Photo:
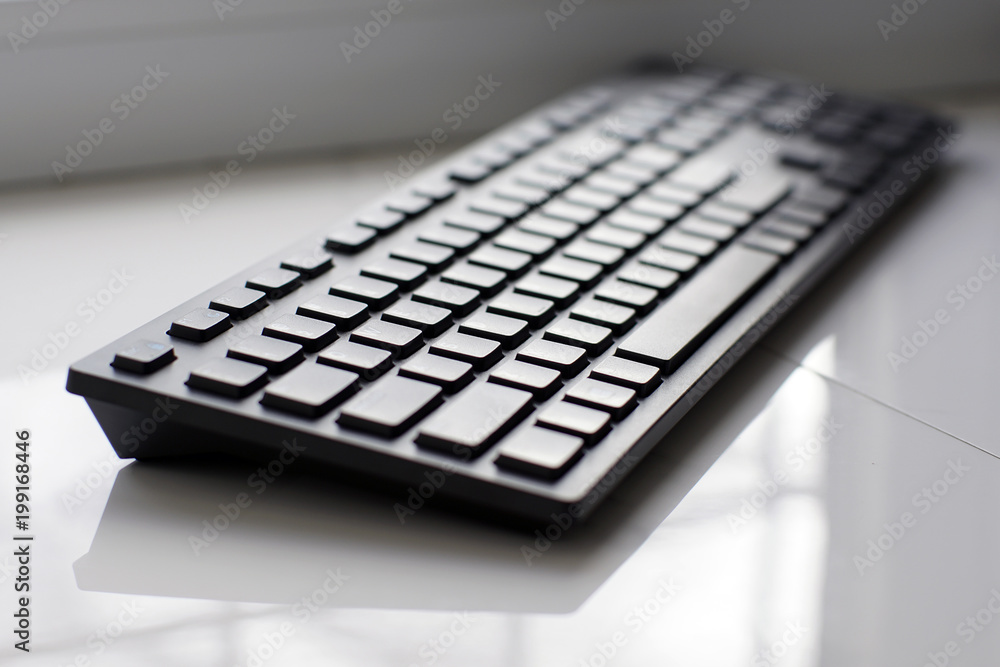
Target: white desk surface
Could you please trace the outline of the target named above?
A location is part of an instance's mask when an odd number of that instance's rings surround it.
[[[69,363],[383,191],[382,170],[396,163],[395,153],[261,165],[242,174],[194,221],[186,225],[177,210],[207,178],[208,168],[0,193],[0,284],[4,285],[0,383],[0,482],[3,524],[0,534],[0,665],[201,666],[421,665],[530,666],[771,665],[794,666],[995,665],[1000,651],[1000,389],[1000,279],[990,267],[1000,249],[1000,113],[995,99],[943,105],[961,119],[962,135],[935,185],[863,247],[721,382],[609,500],[590,525],[568,531],[528,565],[522,553],[526,536],[428,509],[400,527],[388,496],[347,489],[307,474],[279,480],[197,557],[187,540],[246,484],[241,465],[213,469],[119,462],[82,399],[63,390]],[[32,471],[31,654],[14,651],[13,479],[15,430],[30,429]],[[37,376],[23,381],[17,369],[72,323],[79,330]],[[889,359],[941,309],[948,320],[895,370]],[[100,298],[117,270],[129,282],[96,313],[79,304]],[[960,305],[950,291],[968,281],[977,291]],[[322,591],[329,570],[343,576],[335,593]],[[313,612],[300,601],[311,595],[317,602]]]

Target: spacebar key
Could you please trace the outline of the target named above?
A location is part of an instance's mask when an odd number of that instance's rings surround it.
[[[779,258],[775,255],[740,246],[732,246],[718,256],[666,301],[637,329],[620,344],[615,353],[619,357],[657,366],[668,372],[674,371],[714,330],[731,311],[742,302],[779,263]]]

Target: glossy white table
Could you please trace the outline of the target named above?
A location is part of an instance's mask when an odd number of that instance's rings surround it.
[[[64,391],[66,365],[282,245],[378,194],[394,154],[264,165],[239,175],[202,214],[186,225],[177,211],[207,179],[208,168],[0,194],[0,283],[4,285],[0,402],[2,528],[0,532],[0,665],[190,666],[432,665],[521,666],[780,665],[785,666],[994,665],[1000,652],[1000,408],[1000,278],[985,278],[1000,246],[1000,114],[996,100],[955,102],[946,109],[962,117],[962,136],[935,186],[871,240],[725,378],[586,524],[548,541],[427,509],[400,526],[388,496],[344,487],[296,469],[281,477],[196,555],[190,540],[247,486],[248,466],[143,465],[117,461],[83,400]],[[14,431],[30,428],[32,473],[31,654],[14,651],[13,526]],[[961,309],[951,290],[983,280]],[[35,350],[42,371],[23,380],[17,366],[30,367]],[[942,310],[946,316],[932,336],[919,331]],[[901,364],[903,337],[922,344]]]

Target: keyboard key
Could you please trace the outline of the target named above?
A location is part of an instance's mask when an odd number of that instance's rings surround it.
[[[210,309],[225,312],[235,319],[244,319],[263,309],[267,306],[266,296],[264,292],[244,287],[237,287],[226,291],[221,295],[213,299],[210,304]]]
[[[548,300],[509,292],[506,292],[492,299],[486,306],[487,312],[494,313],[527,321],[530,328],[538,328],[552,319],[554,315],[554,303]]]
[[[636,392],[632,389],[613,384],[609,384],[592,378],[585,378],[579,381],[566,392],[563,400],[573,403],[608,412],[614,421],[620,420],[632,412],[637,405]]]
[[[718,189],[728,182],[732,175],[732,169],[730,163],[722,161],[706,159],[692,159],[674,170],[668,177],[668,181],[674,185],[689,189],[702,194],[707,194]]]
[[[574,281],[580,283],[584,289],[588,289],[598,282],[604,268],[599,264],[573,259],[563,256],[557,256],[549,259],[539,266],[539,274]]]
[[[602,214],[599,210],[592,208],[571,203],[562,199],[556,199],[546,204],[539,210],[543,216],[575,223],[579,225],[588,225],[594,222]]]
[[[720,195],[720,201],[729,206],[745,210],[755,214],[759,214],[772,207],[791,192],[792,183],[786,176],[779,174],[759,172],[739,183],[724,189]]]
[[[448,171],[449,177],[454,180],[464,183],[476,183],[482,180],[492,173],[493,169],[489,166],[469,159],[451,166]]]
[[[394,195],[385,203],[385,209],[402,213],[409,217],[415,217],[426,211],[434,205],[434,199],[411,193]]]
[[[111,365],[118,369],[139,374],[150,374],[170,364],[177,358],[172,346],[154,341],[141,339],[128,346],[121,349],[116,353]]]
[[[192,311],[172,323],[167,333],[172,336],[198,342],[204,342],[212,339],[224,331],[228,330],[232,325],[229,314],[221,311],[204,308],[200,308]]]
[[[424,352],[405,362],[399,369],[399,375],[435,384],[441,387],[445,393],[451,394],[468,385],[474,379],[473,366],[468,363],[431,354]]]
[[[431,354],[466,362],[472,364],[476,371],[482,371],[496,364],[503,356],[500,342],[456,332],[452,332],[445,335],[433,342],[428,350]]]
[[[513,287],[515,293],[546,299],[554,302],[557,308],[564,308],[578,296],[580,289],[579,283],[571,281],[538,274],[531,274],[519,280]]]
[[[665,181],[651,185],[651,187],[644,193],[655,199],[673,203],[688,208],[693,207],[703,200],[703,195],[693,190],[683,188]]]
[[[634,308],[642,315],[652,309],[659,295],[655,289],[614,279],[607,281],[599,286],[593,294],[594,298]]]
[[[606,412],[566,402],[560,401],[546,408],[538,414],[536,423],[540,426],[564,433],[580,437],[588,447],[595,444],[611,431],[611,416]]]
[[[786,237],[802,243],[812,237],[816,230],[810,226],[780,219],[764,219],[754,228],[773,234]]]
[[[332,269],[333,265],[333,259],[331,255],[325,253],[321,253],[317,255],[301,255],[289,258],[281,262],[280,268],[298,272],[305,279],[312,279]]]
[[[459,189],[457,185],[449,180],[441,178],[433,178],[419,183],[413,187],[412,192],[417,195],[430,198],[437,202],[443,201],[448,199],[455,195]]]
[[[567,221],[544,217],[544,216],[532,214],[519,221],[516,226],[518,230],[551,238],[561,242],[567,240],[577,233],[580,228],[577,224]]]
[[[753,230],[741,238],[741,243],[748,247],[767,252],[783,257],[787,257],[794,253],[799,244],[796,240],[790,238],[769,233],[762,230]]]
[[[587,366],[586,350],[582,348],[555,342],[550,340],[536,339],[516,353],[516,359],[523,362],[557,370],[565,377],[574,377]]]
[[[731,225],[713,221],[701,217],[697,215],[691,215],[686,217],[678,223],[677,228],[687,233],[704,237],[720,242],[725,242],[729,240],[737,233],[738,229]]]
[[[662,221],[671,221],[675,220],[685,213],[685,209],[681,205],[671,202],[666,201],[643,195],[639,195],[626,205],[627,210],[643,215],[647,215]]]
[[[400,376],[390,376],[367,388],[344,405],[337,420],[342,427],[361,430],[387,437],[396,437],[411,427],[441,404],[441,387]]]
[[[511,229],[503,232],[494,239],[493,244],[498,247],[527,254],[537,259],[546,255],[552,251],[556,243],[553,239],[543,236],[532,234],[515,229]]]
[[[609,175],[634,181],[637,185],[644,186],[660,178],[657,172],[642,165],[631,163],[627,161],[623,161],[610,164],[604,169]]]
[[[754,218],[754,214],[746,210],[734,208],[724,205],[710,199],[697,208],[695,212],[700,217],[714,221],[723,223],[742,228],[749,224]]]
[[[351,334],[349,340],[357,343],[388,350],[397,358],[404,358],[412,354],[423,345],[422,332],[418,329],[405,326],[386,321],[372,320],[361,326]]]
[[[531,392],[536,401],[542,401],[552,396],[562,385],[560,371],[552,368],[548,368],[515,360],[510,360],[491,372],[487,381]]]
[[[531,393],[490,383],[480,383],[455,398],[421,426],[415,441],[419,446],[438,450],[460,457],[477,456],[525,418],[531,410]]]
[[[620,344],[615,354],[624,358],[658,366],[668,372],[675,370],[687,357],[742,300],[777,266],[779,259],[771,254],[740,246],[733,246],[722,253],[666,301],[645,321]]]
[[[613,227],[649,235],[657,234],[664,229],[666,223],[663,219],[634,212],[624,208],[616,211],[607,218],[606,222]]]
[[[602,172],[596,172],[584,179],[583,183],[587,188],[598,191],[612,194],[620,198],[628,198],[635,194],[642,186],[634,180],[623,177],[607,171]]]
[[[229,358],[220,358],[209,362],[192,371],[185,384],[191,387],[235,398],[242,398],[255,392],[267,383],[267,369],[263,366]]]
[[[450,264],[455,254],[454,250],[446,246],[418,241],[412,243],[397,245],[390,251],[390,257],[397,259],[424,265],[432,272],[440,271]]]
[[[487,236],[493,235],[503,228],[507,221],[503,216],[472,211],[463,211],[465,212],[449,213],[444,220],[444,225],[474,231]]]
[[[377,233],[375,229],[356,225],[350,225],[333,230],[327,236],[325,243],[326,249],[347,254],[354,254],[372,245],[376,239]]]
[[[368,228],[379,234],[387,234],[392,232],[399,228],[406,219],[407,216],[401,212],[384,208],[375,208],[357,215],[355,221],[358,226]]]
[[[574,180],[570,175],[546,170],[540,167],[536,167],[518,174],[515,179],[519,183],[544,189],[550,193],[556,193],[568,187]]]
[[[335,325],[312,318],[287,313],[268,325],[263,330],[261,334],[274,338],[300,344],[306,352],[315,352],[325,347],[337,339],[338,335]]]
[[[784,219],[818,228],[826,224],[831,217],[822,211],[809,206],[792,201],[786,201],[775,208],[770,215],[777,218]]]
[[[487,297],[497,293],[502,289],[507,277],[506,273],[498,270],[463,263],[450,268],[441,275],[441,281],[475,289]]]
[[[476,290],[438,281],[434,281],[419,288],[410,296],[413,301],[424,303],[449,309],[457,316],[462,316],[472,312],[479,305],[480,293]]]
[[[370,306],[372,310],[381,310],[398,299],[399,295],[399,287],[394,283],[363,276],[353,276],[344,279],[333,285],[329,290],[329,294],[347,299],[364,302]]]
[[[655,240],[662,247],[706,258],[715,253],[719,246],[718,242],[710,239],[685,233],[684,231],[676,228],[671,228]]]
[[[300,344],[263,336],[253,335],[242,340],[228,349],[227,356],[236,359],[265,366],[269,372],[279,374],[286,372],[303,361],[305,357]]]
[[[638,257],[638,261],[642,263],[676,272],[683,275],[692,271],[700,262],[700,257],[657,246],[646,248]]]
[[[392,355],[388,350],[376,348],[341,339],[337,341],[322,351],[315,359],[318,363],[350,371],[359,375],[363,380],[368,381],[376,379],[392,367]]]
[[[628,162],[637,164],[660,173],[666,172],[679,164],[684,157],[678,152],[652,144],[641,144],[630,149],[626,154],[625,158]]]
[[[452,314],[449,309],[409,300],[398,302],[383,312],[380,318],[384,321],[418,329],[427,337],[437,337],[452,325]]]
[[[278,299],[302,286],[301,276],[298,272],[286,269],[277,268],[267,270],[246,281],[247,288],[265,292],[270,299]]]
[[[563,255],[570,258],[599,264],[608,269],[618,265],[624,259],[625,251],[620,248],[591,242],[585,239],[577,239],[565,247],[562,252]]]
[[[368,306],[362,302],[331,295],[319,295],[297,307],[296,314],[333,323],[341,330],[347,330],[352,329],[368,319],[369,315]]]
[[[531,207],[527,204],[520,202],[490,196],[481,198],[472,202],[469,207],[471,212],[497,216],[507,221],[513,220],[518,218],[525,214]]]
[[[504,349],[512,349],[518,346],[528,339],[529,331],[527,323],[522,320],[490,313],[480,313],[467,318],[459,327],[458,332],[481,337],[500,342]]]
[[[621,200],[618,196],[610,193],[589,188],[582,184],[578,184],[568,189],[561,195],[561,199],[569,203],[598,210],[599,212],[605,213],[617,207]]]
[[[634,251],[646,242],[647,236],[642,233],[615,227],[604,223],[599,223],[588,229],[584,236],[588,241],[620,248],[628,252]]]
[[[636,311],[631,308],[595,299],[591,297],[575,305],[570,312],[570,317],[577,320],[610,328],[616,335],[620,335],[632,327],[636,319]]]
[[[604,359],[591,370],[589,376],[596,379],[635,390],[639,396],[647,396],[658,387],[662,381],[659,368],[615,356],[611,356]]]
[[[592,356],[599,355],[611,345],[612,339],[612,332],[609,328],[566,317],[549,326],[543,335],[544,339],[556,342],[583,348]]]
[[[675,288],[680,276],[677,272],[642,263],[637,261],[633,261],[618,272],[615,276],[620,280],[655,289],[663,294]]]
[[[507,199],[526,204],[530,206],[536,206],[547,200],[550,196],[549,190],[543,188],[524,184],[514,183],[509,183],[504,185],[496,187],[492,192],[493,196],[503,199]]]
[[[361,269],[360,275],[396,283],[402,291],[411,291],[424,281],[427,276],[427,268],[420,264],[389,258],[367,265]]]
[[[306,364],[268,386],[261,400],[262,405],[311,418],[322,416],[356,392],[360,387],[358,374],[343,370],[316,364]]]
[[[492,269],[503,271],[512,277],[521,276],[530,266],[533,259],[531,255],[493,246],[485,246],[478,249],[469,256],[468,261],[472,264]]]
[[[791,199],[797,204],[823,212],[828,216],[834,215],[843,209],[850,197],[849,193],[838,188],[819,186],[815,186],[796,190]]]
[[[442,225],[421,231],[418,235],[418,239],[425,242],[443,246],[453,249],[456,253],[463,253],[469,251],[479,242],[483,236],[477,232]]]
[[[584,445],[582,438],[541,428],[532,427],[521,431],[504,441],[498,451],[495,463],[499,468],[546,480],[558,479],[581,457]]]

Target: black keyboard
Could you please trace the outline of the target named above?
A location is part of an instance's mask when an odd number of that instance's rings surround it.
[[[70,367],[68,390],[85,397],[119,456],[141,459],[220,452],[283,465],[299,459],[394,485],[393,507],[402,522],[432,497],[499,516],[562,522],[584,518],[785,311],[926,179],[913,157],[932,151],[946,121],[910,107],[829,93],[824,87],[704,68],[684,74],[644,72],[581,89],[507,125],[437,165],[401,182],[383,199],[210,289]]]

